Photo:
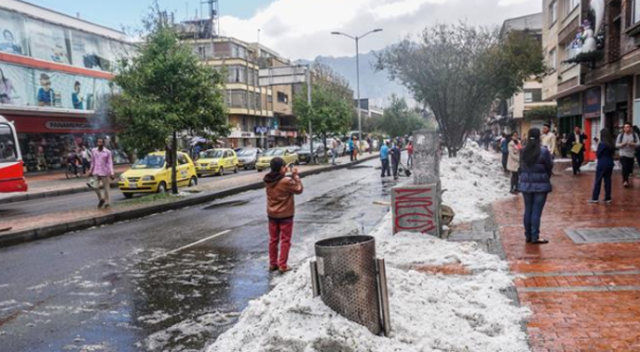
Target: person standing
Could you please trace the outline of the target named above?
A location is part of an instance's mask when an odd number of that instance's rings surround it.
[[[267,213],[269,221],[269,234],[270,238],[269,243],[269,270],[274,271],[279,270],[282,274],[291,270],[287,263],[291,244],[293,229],[295,210],[295,205],[294,196],[299,195],[303,193],[303,185],[300,178],[298,169],[292,166],[288,167],[285,163],[284,159],[277,157],[270,161],[271,172],[266,175],[263,180],[266,186],[267,202]],[[286,173],[290,171],[290,176]]]
[[[92,149],[91,164],[89,173],[89,177],[94,177],[96,186],[94,189],[99,199],[98,208],[102,208],[104,206],[106,208],[110,207],[110,181],[115,179],[113,164],[113,160],[111,151],[104,147],[104,138],[97,138],[97,148]]]
[[[610,204],[612,200],[612,175],[614,168],[615,145],[613,135],[609,129],[605,128],[601,132],[600,142],[596,153],[597,157],[597,164],[595,180],[592,194],[592,198],[588,202],[593,204],[598,203],[601,189],[602,182],[604,179],[605,197],[605,203]]]
[[[368,145],[368,149],[370,156],[373,152],[373,142],[370,136],[367,136],[366,141]]]
[[[389,156],[390,150],[389,146],[390,144],[391,143],[387,142],[382,145],[382,146],[380,150],[380,156],[382,167],[382,171],[381,176],[382,178],[391,176],[389,162]]]
[[[576,175],[581,173],[580,169],[584,161],[585,146],[585,142],[588,140],[588,136],[583,132],[579,126],[575,126],[573,134],[570,134],[567,140],[567,148],[570,148],[570,152],[572,161],[573,174]]]
[[[552,186],[550,181],[553,164],[550,153],[546,147],[542,147],[540,138],[541,134],[540,130],[536,128],[531,128],[528,133],[528,141],[522,152],[521,159],[521,166],[519,184],[519,190],[523,195],[525,208],[523,221],[524,225],[526,242],[533,244],[547,244],[548,240],[539,238],[540,230],[541,218],[548,195],[552,190]]]
[[[358,156],[360,149],[360,142],[356,136],[353,136],[352,141],[352,161],[356,161],[358,160]]]
[[[353,136],[348,140],[347,145],[348,152],[350,156],[350,161],[353,162],[354,160],[354,153],[355,147],[353,139]]]
[[[330,148],[331,152],[332,160],[331,164],[335,166],[336,164],[336,159],[338,152],[338,143],[336,138],[332,138],[330,144]]]
[[[407,163],[407,167],[411,168],[413,165],[413,157],[414,149],[413,142],[411,141],[409,141],[407,147],[407,152],[408,156]]]
[[[632,175],[634,167],[637,147],[640,143],[640,138],[633,130],[631,123],[626,122],[623,129],[623,133],[619,135],[616,142],[616,146],[619,150],[620,160],[622,166],[623,186],[626,188],[630,187],[630,175]]]
[[[509,152],[509,156],[507,165],[507,169],[511,172],[511,186],[510,193],[514,194],[518,194],[519,171],[520,167],[520,159],[521,145],[518,137],[519,137],[517,132],[514,132],[511,137],[511,141],[508,146]]]
[[[508,171],[507,168],[507,164],[509,155],[508,146],[509,141],[508,140],[506,134],[503,133],[502,136],[500,143],[500,150],[502,154],[502,163],[503,169],[506,173]]]
[[[556,144],[557,142],[555,134],[551,132],[549,124],[544,124],[543,126],[541,140],[541,144],[548,149],[551,154],[552,158],[554,157],[556,149]]]
[[[401,159],[401,151],[398,145],[399,144],[393,144],[393,145],[390,151],[391,160],[391,164],[393,171],[394,180],[398,180],[398,172],[399,166]]]
[[[80,155],[81,154],[82,169],[82,173],[84,176],[89,169],[90,171],[91,157],[91,151],[86,148],[86,146],[82,146]]]

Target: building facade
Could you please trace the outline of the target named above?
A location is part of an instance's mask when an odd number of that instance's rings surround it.
[[[107,102],[114,89],[110,83],[119,58],[133,53],[135,49],[127,40],[124,33],[18,0],[3,0],[0,5],[0,113],[16,125],[27,172],[43,171],[65,167],[68,154],[81,146],[94,146],[97,136],[106,137],[109,146],[116,150],[116,162],[126,162],[126,156],[118,150],[115,132],[106,109]]]

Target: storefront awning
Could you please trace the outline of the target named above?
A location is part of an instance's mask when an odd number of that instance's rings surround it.
[[[117,131],[100,118],[94,117],[88,118],[84,117],[40,116],[14,115],[4,115],[7,120],[14,122],[18,133],[62,133],[71,134],[94,133],[113,133]]]

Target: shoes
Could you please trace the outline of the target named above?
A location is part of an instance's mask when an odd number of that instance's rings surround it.
[[[532,243],[531,244],[537,245],[548,244],[549,242],[548,240],[544,239],[539,239],[535,241],[530,242]]]
[[[612,202],[612,200],[605,200],[605,204],[610,205]]]
[[[280,273],[284,273],[288,272],[292,270],[291,267],[287,266],[283,267],[278,268],[278,269]]]
[[[530,243],[533,241],[531,239],[527,238],[526,241],[526,243]]]
[[[629,188],[630,184],[629,186],[629,182],[625,181],[623,184],[624,189],[625,188]]]
[[[269,271],[272,272],[278,271],[279,269],[279,267],[277,265],[273,266],[273,265],[269,267]]]
[[[587,203],[592,204],[596,204],[600,202],[598,200],[594,200],[592,199],[587,201],[589,202]]]
[[[98,204],[98,209],[102,208],[104,206],[105,202],[104,200],[100,200]]]

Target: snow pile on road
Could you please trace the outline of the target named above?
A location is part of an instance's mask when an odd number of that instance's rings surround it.
[[[468,141],[466,146],[458,152],[458,156],[454,159],[444,155],[441,162],[441,177],[442,187],[445,191],[443,195],[443,203],[453,208],[456,214],[454,223],[460,223],[481,220],[487,217],[487,213],[483,208],[498,200],[509,197],[509,180],[504,175],[498,156],[481,148],[474,141]]]
[[[591,161],[581,166],[580,170],[583,172],[595,172],[597,169],[597,161]],[[621,164],[619,161],[615,161],[614,164],[614,170],[620,170],[622,169]],[[565,169],[566,172],[572,172],[573,168],[570,166]]]
[[[500,291],[512,286],[512,278],[508,273],[507,265],[497,257],[483,252],[470,243],[453,243],[408,233],[391,236],[391,221],[388,215],[382,224],[372,235],[377,238],[379,256],[386,258],[390,300],[392,331],[390,338],[374,336],[367,329],[340,316],[323,304],[320,298],[312,298],[308,261],[295,272],[289,274],[268,294],[250,303],[235,326],[219,337],[207,352],[393,352],[459,351],[490,352],[508,351],[513,352],[530,351],[521,325],[530,312],[526,309],[517,307]],[[400,269],[414,262],[432,265],[460,263],[473,270],[474,275],[462,276],[429,275]]]

